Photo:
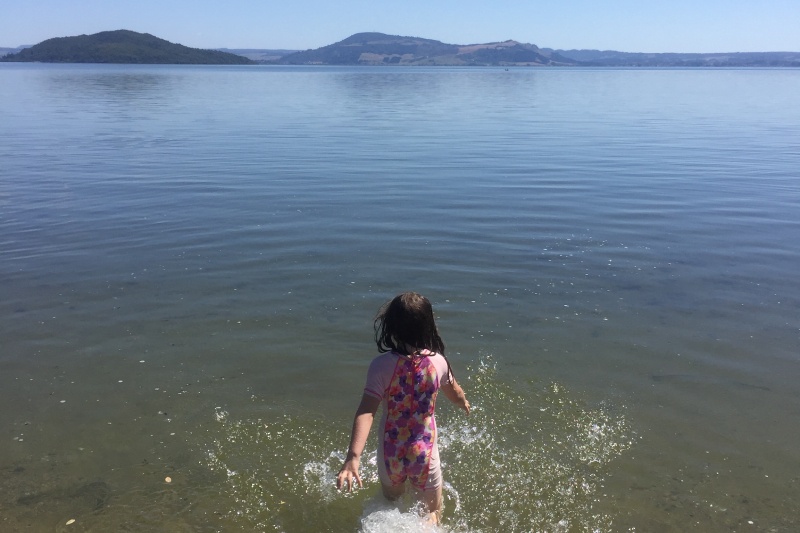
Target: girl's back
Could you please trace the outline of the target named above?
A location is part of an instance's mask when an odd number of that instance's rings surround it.
[[[437,433],[434,412],[437,395],[441,385],[451,383],[447,363],[443,356],[426,350],[411,357],[394,352],[387,352],[377,357],[370,366],[364,392],[382,400],[383,410],[380,427],[383,433],[379,450],[379,462],[385,467],[388,480],[394,485],[402,483],[407,479],[420,490],[438,485],[438,479],[431,479],[430,472],[438,473],[438,454],[436,450]]]

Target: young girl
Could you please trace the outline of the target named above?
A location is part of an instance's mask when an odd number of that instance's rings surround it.
[[[380,309],[374,323],[376,345],[382,354],[376,357],[370,365],[362,399],[355,416],[347,458],[337,477],[337,488],[352,490],[355,483],[363,487],[359,472],[360,459],[378,406],[383,404],[378,447],[378,470],[384,496],[393,501],[404,493],[407,482],[413,487],[428,513],[428,520],[438,524],[442,506],[442,479],[437,446],[437,433],[434,415],[436,397],[440,388],[447,398],[469,413],[470,405],[463,391],[454,378],[448,361],[444,356],[445,347],[436,326],[431,305],[427,298],[413,292],[407,292],[397,296]]]

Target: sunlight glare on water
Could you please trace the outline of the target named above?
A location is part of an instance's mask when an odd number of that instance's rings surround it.
[[[466,381],[475,408],[468,418],[450,409],[442,409],[439,419],[440,447],[445,475],[445,510],[441,531],[587,531],[608,529],[614,518],[597,512],[592,505],[602,497],[601,488],[610,464],[633,444],[635,437],[624,416],[624,406],[586,406],[556,382],[548,385],[505,383],[498,379],[494,363],[487,357]],[[217,410],[218,434],[208,448],[208,467],[226,477],[221,491],[229,494],[235,502],[227,519],[241,527],[261,531],[353,531],[359,528],[365,533],[389,531],[419,531],[421,522],[408,501],[392,507],[380,497],[376,468],[374,427],[361,469],[365,488],[352,494],[338,492],[334,487],[335,476],[343,461],[347,435],[345,429],[320,420],[307,420],[301,416],[283,415],[255,420],[240,420],[225,411]]]

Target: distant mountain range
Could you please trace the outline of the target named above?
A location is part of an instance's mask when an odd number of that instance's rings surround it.
[[[215,50],[201,50],[177,44],[146,34],[125,30],[117,30],[88,35],[48,39],[36,45],[2,57],[0,61],[11,62],[85,63],[164,64],[254,64],[251,60],[243,56]]]
[[[171,43],[148,34],[118,30],[90,35],[49,39],[31,47],[0,48],[0,54],[9,53],[1,61],[100,63],[229,64],[342,65],[473,66],[586,66],[643,67],[800,67],[800,52],[718,53],[634,53],[592,50],[561,50],[545,48],[512,40],[483,44],[457,45],[424,38],[390,35],[374,32],[355,34],[339,42],[313,50],[297,51],[291,50],[233,49],[202,50]]]
[[[24,46],[19,46],[15,48],[1,47],[0,48],[0,57],[2,57],[8,54],[13,54],[17,53],[26,48],[28,48],[32,45],[22,45]]]
[[[631,53],[612,51],[584,50],[563,50],[544,48],[511,40],[493,43],[464,45],[447,44],[434,40],[377,33],[358,33],[342,41],[316,49],[291,53],[269,62],[282,64],[363,65],[438,65],[461,66],[605,66],[628,67],[744,67],[767,66],[800,67],[800,52],[726,53]]]
[[[217,50],[245,57],[255,62],[263,64],[269,64],[277,62],[281,58],[294,53],[298,50],[276,49],[236,49],[220,48],[215,50]]]
[[[746,52],[724,53],[632,53],[613,51],[583,50],[552,50],[552,52],[575,61],[582,66],[652,67],[800,67],[800,52]]]

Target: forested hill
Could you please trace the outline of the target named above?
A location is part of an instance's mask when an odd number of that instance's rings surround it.
[[[31,47],[3,57],[0,61],[13,62],[84,63],[166,64],[250,64],[254,62],[242,56],[219,51],[196,49],[173,43],[147,34],[124,30],[97,33],[93,35],[85,35],[49,39]]]
[[[414,37],[408,37],[373,32],[355,34],[342,41],[318,49],[299,52],[282,57],[278,62],[284,64],[372,65],[575,65],[576,61],[564,58],[555,53],[543,51],[534,45],[521,43],[512,40],[493,43],[466,45],[445,44],[439,41]]]

